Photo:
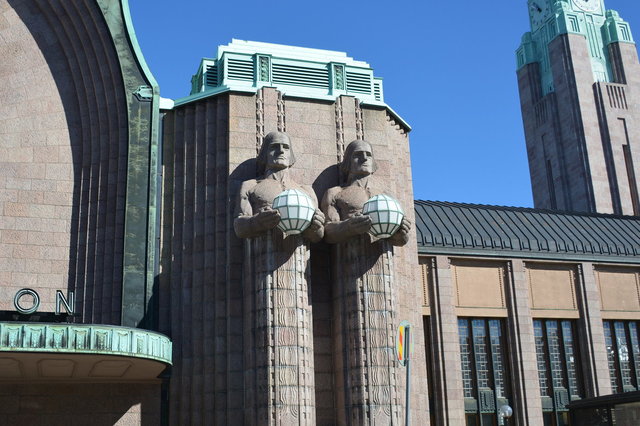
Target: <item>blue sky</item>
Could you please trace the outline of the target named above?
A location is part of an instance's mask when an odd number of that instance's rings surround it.
[[[287,0],[228,2],[205,0],[155,1],[129,0],[136,33],[145,58],[160,86],[162,96],[174,99],[188,95],[191,77],[196,71],[202,57],[215,57],[218,45],[229,43],[232,38],[342,51],[355,59],[368,62],[374,69],[375,75],[384,78],[385,101],[414,128],[410,134],[415,199],[419,199],[519,206],[533,206],[515,70],[515,53],[523,33],[529,29],[527,0],[469,1],[427,1],[329,0],[317,2]],[[640,3],[636,0],[605,0],[606,8],[618,10],[623,18],[630,22],[634,36],[640,40]]]

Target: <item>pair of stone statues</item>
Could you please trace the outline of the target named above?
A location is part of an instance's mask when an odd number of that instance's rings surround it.
[[[402,399],[397,384],[396,364],[393,351],[397,323],[393,282],[392,247],[407,244],[411,223],[404,217],[400,227],[390,238],[379,240],[368,234],[372,222],[369,216],[362,214],[364,204],[373,196],[384,193],[373,177],[376,167],[371,145],[361,140],[349,143],[339,168],[343,185],[330,188],[324,195],[320,210],[313,188],[294,182],[289,175],[289,168],[296,162],[291,142],[286,133],[272,132],[265,137],[257,159],[259,178],[246,181],[241,186],[234,225],[237,236],[245,239],[243,282],[245,311],[244,338],[245,424],[276,425],[315,424],[315,403],[313,326],[309,296],[309,243],[324,240],[333,245],[333,331],[334,387],[339,424],[371,424],[390,425],[399,423]],[[302,234],[287,236],[276,229],[281,215],[271,207],[274,198],[287,189],[301,190],[311,197],[316,208],[309,227]]]
[[[367,233],[371,225],[371,219],[362,213],[363,206],[370,197],[383,193],[373,180],[372,174],[377,170],[370,143],[363,141],[354,141],[346,148],[343,162],[340,166],[340,173],[345,185],[331,188],[326,193],[322,203],[322,211],[317,207],[310,226],[304,231],[303,236],[312,242],[318,242],[325,236],[328,243],[343,242],[350,238]],[[271,208],[271,204],[276,196],[286,189],[300,189],[312,197],[317,206],[317,199],[311,187],[298,184],[289,177],[289,169],[295,162],[295,158],[289,137],[283,132],[272,132],[265,137],[257,161],[260,178],[246,181],[242,185],[239,197],[239,204],[234,226],[237,236],[241,238],[249,238],[258,236],[276,227],[280,219],[278,211]],[[411,224],[405,217],[400,228],[389,240],[393,245],[400,246],[406,244]]]

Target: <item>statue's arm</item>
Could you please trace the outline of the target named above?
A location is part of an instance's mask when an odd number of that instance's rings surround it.
[[[280,220],[280,216],[277,210],[272,209],[261,211],[254,214],[249,197],[250,190],[257,184],[255,180],[243,182],[238,197],[236,208],[236,216],[234,222],[234,228],[236,235],[240,238],[250,238],[255,237],[276,226]]]
[[[303,186],[303,188],[307,194],[311,197],[316,207],[311,223],[307,229],[303,231],[302,236],[307,239],[314,243],[320,241],[324,236],[324,228],[325,216],[322,211],[318,207],[318,201],[315,192],[312,188],[307,186]]]
[[[325,215],[325,240],[331,244],[343,242],[354,236],[366,233],[369,229],[371,225],[371,219],[367,216],[356,216],[342,220],[336,206],[336,197],[341,190],[338,186],[328,190],[323,198],[322,205],[322,210]]]

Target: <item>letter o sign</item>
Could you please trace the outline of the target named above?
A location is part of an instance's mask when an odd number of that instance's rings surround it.
[[[31,289],[26,288],[18,291],[15,296],[13,301],[15,309],[20,313],[26,315],[31,314],[37,311],[39,307],[40,303],[40,298],[37,292]],[[28,308],[23,307],[21,303],[23,296],[32,296],[32,306]]]

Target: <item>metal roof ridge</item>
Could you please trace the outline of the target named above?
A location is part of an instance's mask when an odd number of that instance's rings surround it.
[[[471,208],[473,207],[481,209],[507,211],[516,211],[533,213],[538,214],[548,214],[568,216],[579,216],[594,217],[640,221],[640,216],[625,215],[621,215],[605,213],[594,213],[574,211],[546,209],[530,207],[497,205],[474,203],[431,200],[419,200],[417,199],[413,202],[422,205],[436,205],[457,208]]]

